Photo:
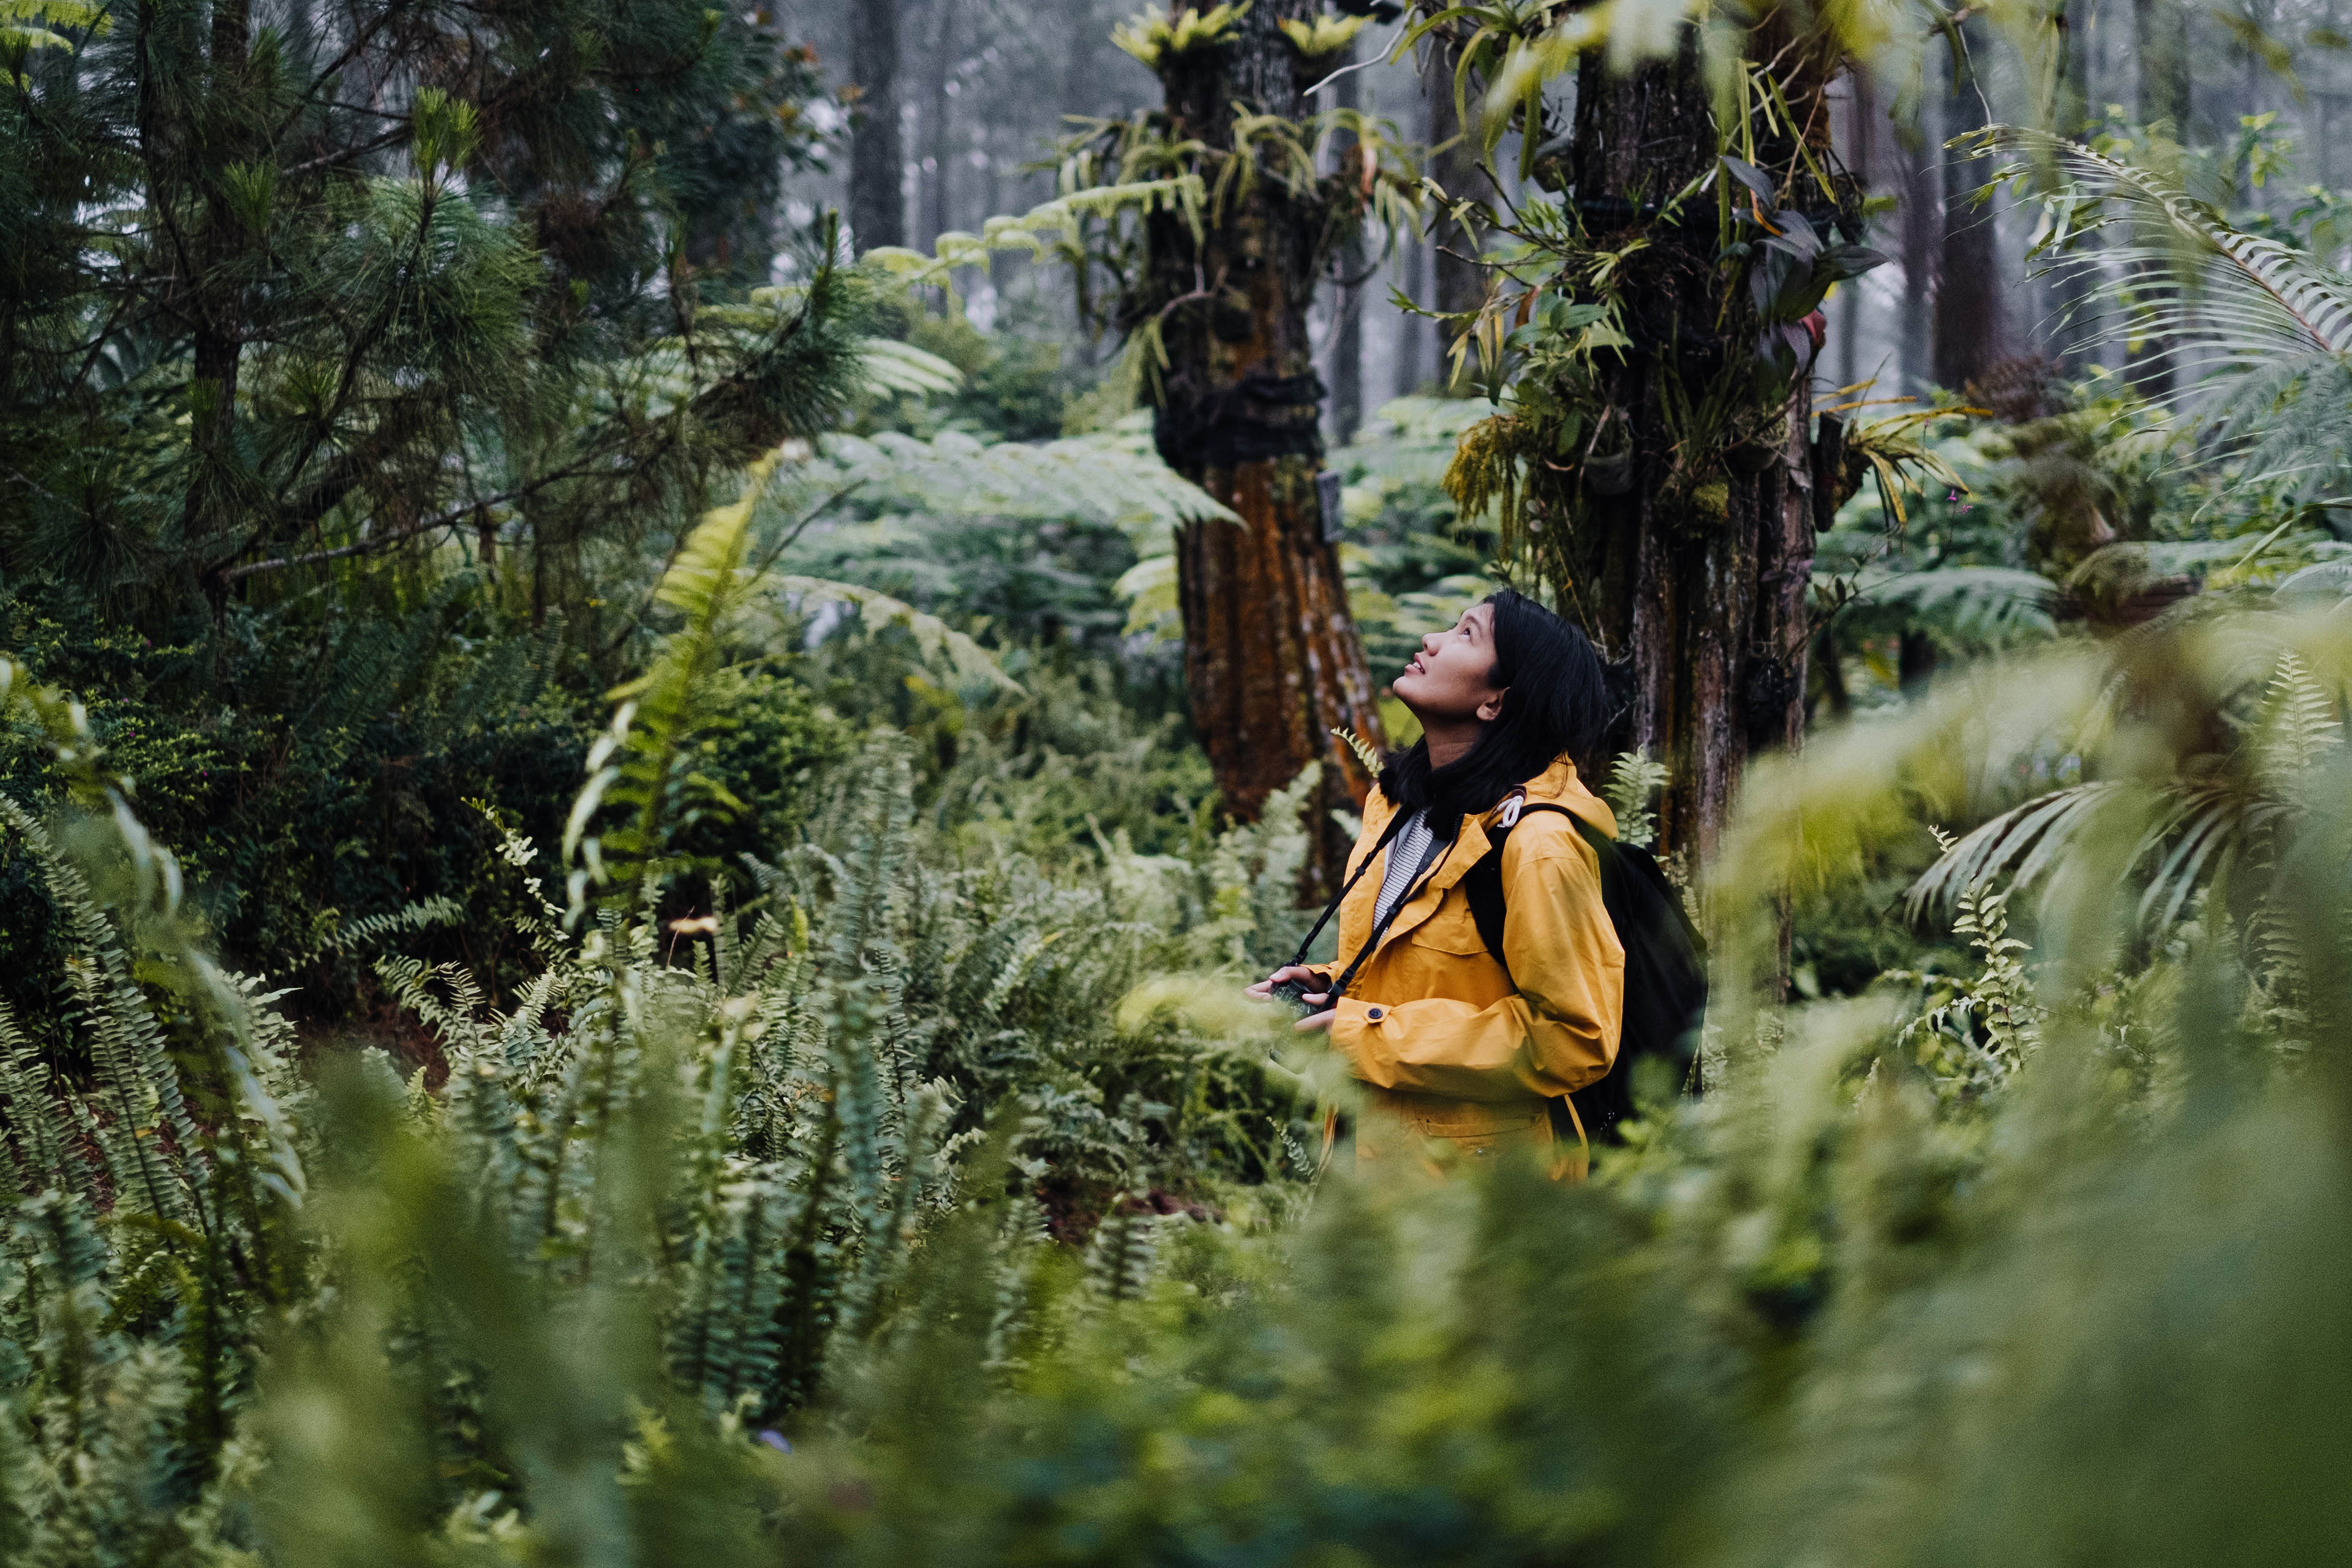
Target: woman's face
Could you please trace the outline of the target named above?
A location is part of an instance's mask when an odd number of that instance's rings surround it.
[[[1425,726],[1491,721],[1499,713],[1504,689],[1493,683],[1496,662],[1492,634],[1493,606],[1482,603],[1466,611],[1452,629],[1424,637],[1421,649],[1391,684],[1396,695]]]

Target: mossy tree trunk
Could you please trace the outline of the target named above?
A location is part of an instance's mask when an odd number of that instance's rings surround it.
[[[1680,224],[1656,223],[1656,204],[1706,172],[1718,157],[1714,116],[1695,49],[1621,77],[1590,56],[1581,72],[1570,163],[1571,189],[1595,244],[1605,247],[1643,225],[1658,255],[1624,300],[1632,345],[1601,377],[1607,405],[1621,426],[1625,459],[1602,483],[1584,478],[1591,570],[1564,597],[1610,658],[1626,706],[1612,744],[1664,760],[1671,773],[1660,807],[1660,848],[1694,865],[1712,855],[1748,757],[1801,741],[1810,631],[1809,594],[1816,529],[1827,526],[1841,462],[1839,422],[1825,416],[1816,436],[1808,391],[1814,341],[1804,344],[1785,407],[1765,392],[1729,422],[1736,436],[1727,451],[1692,451],[1675,414],[1678,402],[1735,376],[1754,353],[1753,326],[1719,334],[1717,207],[1703,202]],[[1826,80],[1799,80],[1790,95],[1801,123]],[[1827,152],[1830,114],[1819,103],[1817,152]],[[1781,168],[1792,147],[1760,163]]]
[[[1191,714],[1230,811],[1246,820],[1311,761],[1326,763],[1315,824],[1317,873],[1327,877],[1344,858],[1347,846],[1328,808],[1360,805],[1368,783],[1335,727],[1381,742],[1373,681],[1349,613],[1339,560],[1318,499],[1320,386],[1312,361],[1307,315],[1315,286],[1336,238],[1352,219],[1318,182],[1291,177],[1270,151],[1209,216],[1201,243],[1181,216],[1165,213],[1152,220],[1149,288],[1168,358],[1156,412],[1157,446],[1169,464],[1234,510],[1242,522],[1190,525],[1177,540]],[[1306,110],[1301,89],[1323,73],[1293,48],[1276,23],[1315,14],[1314,0],[1260,0],[1225,42],[1160,60],[1171,142],[1198,141],[1211,150],[1203,173],[1214,187],[1222,154],[1234,150],[1236,108],[1298,121]]]

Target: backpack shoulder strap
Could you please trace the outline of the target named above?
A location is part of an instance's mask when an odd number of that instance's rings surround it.
[[[1504,935],[1507,914],[1507,901],[1502,875],[1503,854],[1506,843],[1519,819],[1539,812],[1554,812],[1569,817],[1591,843],[1595,834],[1564,806],[1546,802],[1524,805],[1517,813],[1506,813],[1510,819],[1491,831],[1487,853],[1465,875],[1461,883],[1483,945],[1508,976],[1508,965],[1504,954]]]

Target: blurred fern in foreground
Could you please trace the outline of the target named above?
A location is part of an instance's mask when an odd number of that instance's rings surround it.
[[[211,965],[179,918],[176,865],[147,837],[68,701],[0,665],[0,702],[43,734],[79,809],[54,826],[9,811],[75,937],[66,1013],[0,1021],[8,1221],[0,1281],[0,1548],[11,1564],[1318,1563],[2328,1562],[2345,1537],[2352,1280],[2351,820],[2340,737],[2352,661],[2342,616],[2208,615],[2000,668],[1759,775],[1704,889],[1721,931],[1724,1066],[1705,1102],[1654,1103],[1583,1187],[1511,1163],[1426,1174],[1320,1161],[1291,1076],[1328,1071],[1265,1015],[1218,1000],[1296,940],[1297,811],[1167,856],[1101,834],[1089,870],[918,822],[904,740],[872,739],[806,837],[756,858],[740,904],[673,850],[673,836],[730,809],[726,783],[698,772],[721,623],[744,594],[743,511],[712,514],[664,590],[682,626],[618,705],[550,887],[528,842],[505,844],[538,973],[501,1005],[465,969],[380,957],[385,985],[437,1039],[447,1080],[402,1082],[370,1052],[299,1068],[267,990]],[[1794,1011],[1760,1008],[1781,893],[1836,880],[1884,844],[1998,809],[2021,759],[2055,754],[2112,797],[2050,852],[2024,900],[1999,858],[1949,867],[1975,971]],[[2227,864],[2200,870],[2178,801],[2201,787],[2237,790]],[[2179,911],[2151,922],[2148,889],[2186,882]]]

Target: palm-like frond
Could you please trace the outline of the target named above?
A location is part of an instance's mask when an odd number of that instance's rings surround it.
[[[1141,436],[1115,431],[1038,444],[984,442],[950,431],[926,441],[890,431],[867,438],[838,435],[824,438],[817,457],[794,477],[805,485],[829,490],[855,485],[860,500],[906,511],[1030,519],[1088,519],[1119,526],[1142,544],[1160,544],[1170,529],[1194,521],[1239,521],[1236,514],[1163,464]]]
[[[2049,636],[2057,628],[2054,614],[2060,596],[2058,587],[2042,574],[2020,569],[1992,566],[1948,566],[1922,571],[1865,574],[1854,584],[1855,597],[1868,602],[1908,605],[1924,618],[1940,620],[1968,637],[1991,642],[2006,641],[2022,636]]]
[[[2000,127],[1987,133],[2054,172],[2061,184],[2042,199],[2063,218],[2050,228],[2053,240],[2100,229],[2104,240],[2096,255],[2044,251],[2060,269],[2105,266],[2161,279],[2172,287],[2137,299],[2139,329],[2163,338],[2182,365],[2198,372],[2276,374],[2307,370],[2315,364],[2352,365],[2352,278],[2287,245],[2236,228],[2213,209],[2159,174],[2049,133],[2019,127]]]
[[[110,29],[111,18],[102,7],[85,4],[79,0],[0,0],[0,47],[71,47],[71,40],[50,29],[52,26],[90,29],[101,33]]]
[[[2160,933],[2180,921],[2204,890],[2232,880],[2242,868],[2259,880],[2275,877],[2284,847],[2341,790],[2330,772],[2345,745],[2338,689],[2320,679],[2304,655],[2243,626],[2206,629],[2201,671],[2207,719],[2189,733],[2234,735],[2226,750],[2200,749],[2181,754],[2168,773],[2087,783],[2047,793],[1998,816],[1950,847],[1909,891],[1906,907],[1914,919],[2000,879],[2020,888],[2049,882],[2061,865],[2099,864],[2101,877],[2137,890],[2136,918],[2143,933]],[[2086,758],[2105,750],[2113,731],[2148,695],[2130,672],[2159,668],[2162,630],[2151,625],[2119,639],[2117,668],[2075,725],[2074,744]]]
[[[1992,818],[1960,839],[1913,884],[1906,896],[1906,913],[1916,920],[1933,909],[1953,906],[1960,894],[2003,873],[2019,885],[2029,885],[2046,874],[2103,812],[2119,803],[2126,787],[2119,783],[2095,782],[2048,793]]]
[[[964,377],[950,362],[909,344],[893,339],[867,337],[859,345],[859,363],[866,390],[875,393],[922,394],[952,392],[961,385]]]
[[[562,845],[564,863],[581,862],[571,877],[572,922],[584,914],[587,889],[610,887],[613,906],[628,910],[664,869],[663,852],[674,832],[701,816],[740,805],[725,787],[698,772],[692,745],[708,721],[712,679],[726,657],[721,635],[749,590],[747,566],[754,515],[779,459],[773,455],[752,467],[739,500],[709,512],[689,535],[655,592],[656,601],[678,612],[684,621],[644,675],[614,689],[615,711],[610,731],[597,742],[588,759],[588,781],[573,803]],[[591,822],[608,806],[623,813],[600,834],[590,837]]]
[[[902,601],[864,585],[823,578],[781,574],[772,579],[776,590],[803,605],[838,603],[855,604],[868,623],[906,626],[926,656],[945,657],[961,675],[991,682],[1018,696],[1024,689],[1000,668],[985,648],[966,634]]]
[[[952,230],[939,235],[929,254],[902,247],[877,247],[866,252],[860,262],[907,286],[950,287],[957,268],[986,265],[999,252],[1019,253],[1034,259],[1075,245],[1086,217],[1105,217],[1122,211],[1173,211],[1183,216],[1197,237],[1201,231],[1206,187],[1199,174],[1183,172],[1162,178],[1130,180],[1069,192],[1021,215],[1001,215],[988,218],[979,235]]]

